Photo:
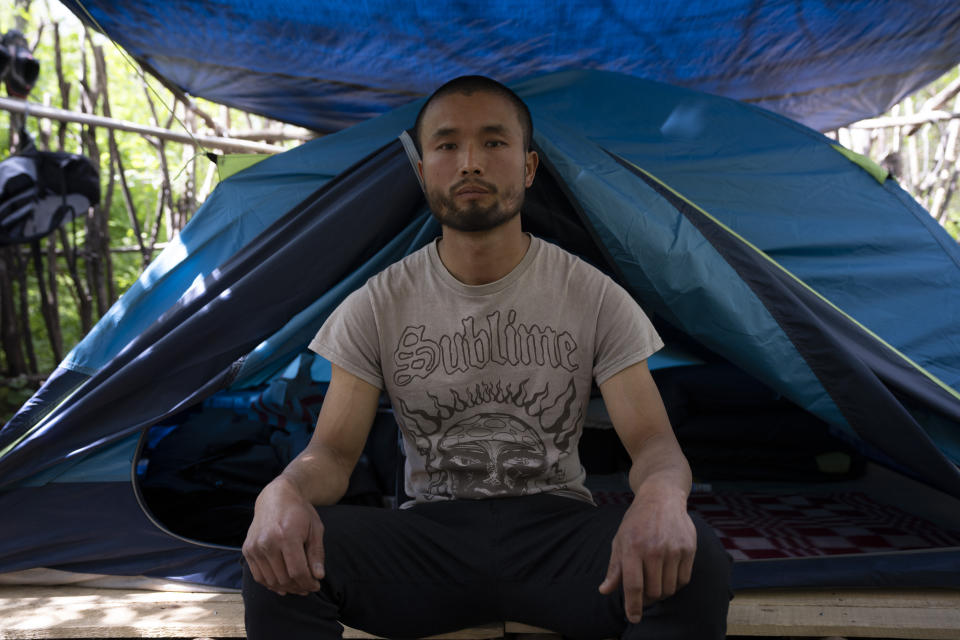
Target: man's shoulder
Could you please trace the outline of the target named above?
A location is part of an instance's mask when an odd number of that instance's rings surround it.
[[[615,282],[607,274],[577,255],[552,242],[539,238],[540,246],[540,259],[553,274],[569,277],[573,280],[580,282],[585,286],[594,287],[598,285]]]
[[[404,289],[422,279],[423,272],[430,268],[430,258],[429,253],[430,243],[391,264],[368,279],[365,285],[368,289],[376,291],[395,291]]]

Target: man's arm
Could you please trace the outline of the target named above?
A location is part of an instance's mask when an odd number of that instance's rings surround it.
[[[352,470],[361,454],[376,413],[380,390],[357,377],[334,365],[330,384],[322,405],[316,428],[309,444],[285,469],[281,474],[263,489],[256,501],[254,517],[243,546],[243,553],[254,579],[275,592],[305,594],[319,589],[324,573],[323,526],[314,506],[335,504],[346,492]]]
[[[644,361],[621,371],[599,386],[612,422],[632,461],[629,480],[636,497],[625,515],[613,542],[607,575],[600,587],[602,593],[611,594],[622,581],[628,619],[632,622],[640,621],[644,602],[668,597],[689,582],[696,548],[696,529],[686,510],[686,503],[691,485],[691,471],[674,435],[657,388]]]

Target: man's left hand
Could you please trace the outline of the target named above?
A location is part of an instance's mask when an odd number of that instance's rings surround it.
[[[686,501],[668,493],[654,491],[644,492],[642,488],[625,514],[612,544],[611,558],[606,576],[599,588],[600,592],[608,595],[614,593],[619,582],[623,585],[625,609],[629,622],[640,622],[644,605],[671,596],[690,581],[697,540],[696,529],[686,510]]]

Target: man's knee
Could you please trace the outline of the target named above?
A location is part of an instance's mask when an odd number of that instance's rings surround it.
[[[686,588],[691,590],[687,597],[695,602],[698,612],[698,617],[704,621],[706,627],[725,630],[726,619],[732,594],[730,590],[730,579],[732,560],[713,530],[705,521],[695,514],[690,514],[697,528],[698,542],[690,584]]]
[[[279,637],[288,640],[317,640],[341,638],[337,607],[325,590],[302,596],[291,594],[281,596],[255,581],[244,560],[242,589],[246,635],[251,640],[272,640]]]
[[[725,637],[726,620],[730,597],[729,582],[731,563],[730,558],[711,528],[698,516],[690,514],[697,530],[697,547],[690,582],[670,597],[659,601],[645,608],[642,622],[628,626],[622,637],[626,640],[651,637],[681,640],[720,640]]]
[[[698,542],[694,565],[696,573],[698,564],[704,579],[716,584],[722,585],[728,589],[732,564],[732,560],[712,528],[699,516],[695,514],[690,514],[697,530],[697,538]]]

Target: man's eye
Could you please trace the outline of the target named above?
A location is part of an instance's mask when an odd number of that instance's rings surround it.
[[[454,143],[443,143],[438,146],[438,150],[452,150],[456,149],[456,144]]]
[[[505,146],[506,142],[499,140],[492,140],[485,143],[489,147],[496,147]]]

